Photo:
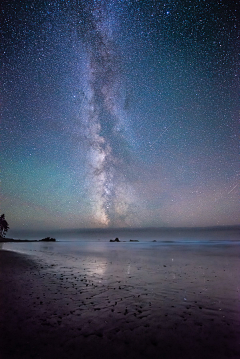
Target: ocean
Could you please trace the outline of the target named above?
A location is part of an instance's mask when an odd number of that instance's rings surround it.
[[[78,258],[88,258],[89,262],[98,261],[104,257],[113,259],[117,256],[123,263],[127,263],[133,259],[137,261],[140,257],[145,256],[145,260],[154,265],[153,262],[162,257],[163,252],[185,253],[188,252],[190,256],[202,253],[215,256],[220,253],[228,259],[228,251],[232,252],[234,247],[235,253],[240,254],[240,233],[239,229],[213,229],[208,230],[204,229],[187,229],[183,230],[177,229],[172,230],[168,229],[140,229],[130,230],[124,229],[94,230],[78,231],[74,230],[70,231],[59,231],[50,235],[56,237],[56,242],[27,242],[1,243],[0,248],[17,252],[33,256],[37,260],[41,260],[50,263],[54,261],[55,265],[60,265],[64,262],[71,266],[71,263],[78,263]],[[28,239],[41,239],[41,234],[34,233],[28,236]],[[121,243],[111,243],[109,239],[115,239],[117,236]]]

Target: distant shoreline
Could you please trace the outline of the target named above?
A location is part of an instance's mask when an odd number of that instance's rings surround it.
[[[8,238],[0,237],[0,243],[4,243],[15,242],[19,243],[20,242],[28,242],[26,243],[33,242],[54,242],[57,241],[53,238],[52,238],[49,240],[48,241],[45,237],[45,239],[35,240],[19,239]]]
[[[38,242],[41,240],[34,240],[20,239],[4,238],[0,238],[0,243],[16,242]]]

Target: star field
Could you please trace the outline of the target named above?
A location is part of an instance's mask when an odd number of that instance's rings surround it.
[[[3,46],[2,67],[2,188],[1,212],[5,214],[11,229],[122,227],[157,227],[235,225],[239,224],[239,166],[237,113],[239,109],[237,60],[239,40],[237,29],[237,1],[153,1],[122,0],[100,1],[59,0],[55,1],[6,1],[2,5],[2,42]]]

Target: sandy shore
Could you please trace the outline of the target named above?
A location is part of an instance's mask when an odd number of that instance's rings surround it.
[[[217,255],[196,254],[185,251],[175,253],[176,260],[173,260],[174,248],[164,252],[156,263],[156,258],[146,261],[148,254],[133,256],[130,264],[129,257],[124,264],[124,253],[115,255],[115,263],[112,257],[104,257],[105,271],[101,271],[91,257],[82,258],[82,266],[78,273],[68,265],[56,270],[55,264],[34,261],[31,256],[2,250],[0,254],[0,359],[25,358],[132,358],[195,358],[240,358],[240,324],[238,258],[233,250],[224,257]],[[229,254],[233,253],[229,262]]]

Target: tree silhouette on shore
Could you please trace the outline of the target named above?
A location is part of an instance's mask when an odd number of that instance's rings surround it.
[[[2,214],[0,217],[0,236],[3,237],[5,236],[9,228],[9,225],[5,218],[5,214]]]

